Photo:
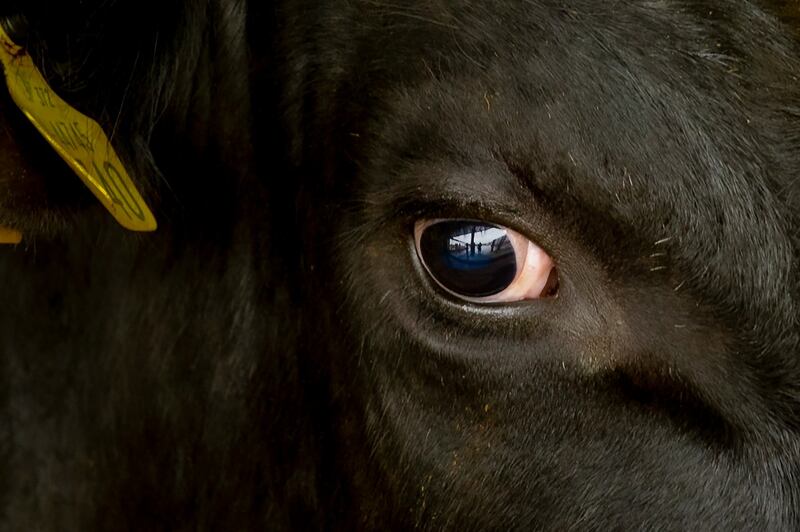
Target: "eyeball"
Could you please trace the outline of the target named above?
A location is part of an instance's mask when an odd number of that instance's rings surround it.
[[[446,219],[442,220],[420,220],[415,225],[414,232],[417,254],[426,271],[436,283],[449,293],[468,301],[497,303],[556,297],[558,290],[558,274],[553,261],[547,253],[527,238],[508,228],[482,221],[472,220]]]

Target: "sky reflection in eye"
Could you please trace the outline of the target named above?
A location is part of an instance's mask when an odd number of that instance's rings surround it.
[[[514,250],[508,238],[506,229],[492,226],[470,225],[465,224],[462,229],[451,235],[448,241],[448,262],[452,268],[469,269],[484,268],[490,262],[502,257],[513,256]]]

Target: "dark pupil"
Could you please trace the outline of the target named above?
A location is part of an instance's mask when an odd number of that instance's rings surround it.
[[[499,293],[509,286],[516,276],[517,269],[515,253],[505,229],[494,225],[461,220],[438,222],[425,229],[420,239],[420,251],[423,260],[432,276],[446,288],[460,295],[471,297],[485,297]]]

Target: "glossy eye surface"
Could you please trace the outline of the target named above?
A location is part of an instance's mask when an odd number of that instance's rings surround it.
[[[418,221],[415,226],[415,239],[418,256],[432,278],[445,290],[464,299],[481,302],[509,302],[555,296],[558,288],[558,276],[552,260],[544,251],[528,239],[511,229],[481,221],[452,219],[448,220]]]

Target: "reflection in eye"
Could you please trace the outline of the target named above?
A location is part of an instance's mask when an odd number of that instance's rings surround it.
[[[551,258],[540,248],[518,233],[510,229],[480,221],[468,220],[418,221],[415,227],[415,238],[418,254],[426,269],[436,282],[451,293],[466,299],[484,302],[508,302],[554,296],[557,291],[558,277]]]

